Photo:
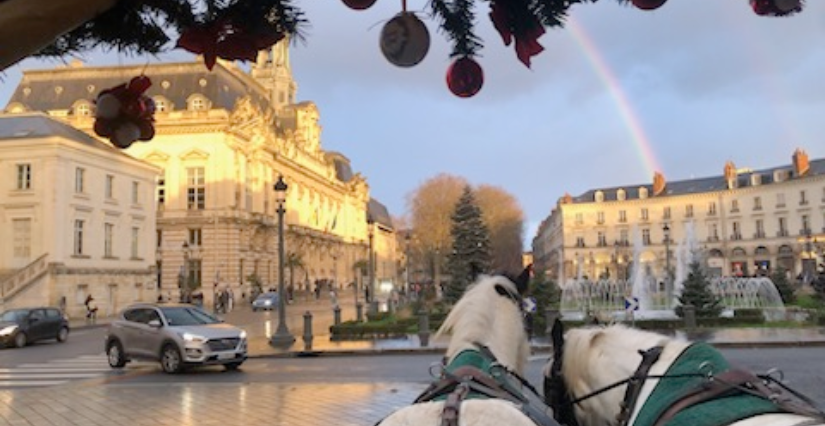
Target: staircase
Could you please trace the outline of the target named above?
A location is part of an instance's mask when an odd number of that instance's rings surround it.
[[[14,299],[14,297],[26,288],[36,282],[41,277],[48,272],[48,253],[42,255],[26,266],[7,275],[0,275],[0,311],[4,310],[7,305]]]

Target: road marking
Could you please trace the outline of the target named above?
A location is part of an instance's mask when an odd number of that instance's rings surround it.
[[[42,363],[32,363],[22,364],[12,368],[0,368],[0,388],[6,389],[20,387],[37,387],[54,386],[66,383],[73,380],[89,379],[102,376],[112,371],[108,366],[105,354],[83,355],[73,358],[52,360]]]
[[[68,381],[64,380],[62,381],[34,381],[30,382],[22,381],[0,381],[0,388],[28,387],[34,387],[53,386],[65,383]]]

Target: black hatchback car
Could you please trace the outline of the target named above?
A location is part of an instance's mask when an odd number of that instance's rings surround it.
[[[0,346],[14,346],[19,348],[40,340],[55,339],[59,342],[63,342],[67,339],[69,332],[69,325],[67,317],[56,308],[44,307],[13,309],[0,314]]]

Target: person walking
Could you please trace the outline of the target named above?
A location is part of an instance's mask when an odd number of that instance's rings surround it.
[[[98,308],[94,300],[95,300],[90,293],[86,298],[84,303],[86,307],[86,319],[88,323],[95,323],[97,314]]]

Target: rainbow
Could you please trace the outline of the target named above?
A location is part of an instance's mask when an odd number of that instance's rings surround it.
[[[616,105],[621,117],[625,123],[647,174],[648,179],[652,179],[655,172],[663,170],[659,164],[640,120],[615,74],[613,73],[593,41],[580,24],[570,17],[566,24],[567,28],[602,82],[608,90]]]

